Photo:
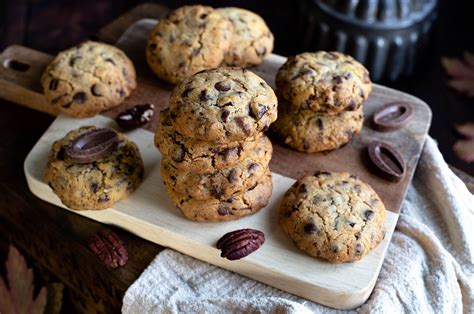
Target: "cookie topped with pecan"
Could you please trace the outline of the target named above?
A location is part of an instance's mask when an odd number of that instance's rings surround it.
[[[383,226],[385,219],[385,208],[380,198],[372,188],[355,176],[342,172],[320,172],[312,176],[307,176],[300,179],[286,192],[280,208],[280,224],[284,232],[292,238],[297,247],[306,252],[311,256],[320,257],[332,262],[349,262],[359,260],[377,246],[382,240],[384,236]]]
[[[172,124],[175,130],[183,135],[200,140],[224,143],[231,141],[240,141],[266,130],[277,117],[277,98],[271,87],[261,78],[249,70],[238,68],[227,68],[223,67],[200,72],[189,78],[175,88],[170,97],[169,113]]]

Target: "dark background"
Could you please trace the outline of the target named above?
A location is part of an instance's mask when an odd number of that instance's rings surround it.
[[[433,119],[430,134],[438,141],[440,148],[448,163],[457,167],[472,175],[474,174],[474,163],[469,164],[458,159],[450,149],[458,137],[453,128],[454,123],[474,122],[474,101],[451,90],[446,85],[446,78],[441,67],[440,60],[441,56],[460,57],[464,51],[474,51],[474,19],[472,15],[474,8],[474,1],[457,1],[439,0],[438,17],[432,35],[432,42],[429,51],[417,65],[416,73],[409,77],[403,77],[395,82],[381,82],[382,84],[399,89],[419,97],[429,104],[433,112]],[[126,1],[122,0],[108,1],[91,0],[73,1],[29,1],[18,0],[14,1],[0,1],[0,51],[10,44],[20,44],[53,54],[93,35],[103,26],[131,8],[145,1]],[[275,53],[287,56],[305,51],[301,45],[302,35],[298,26],[305,17],[298,10],[299,0],[290,1],[276,0],[242,1],[175,1],[165,0],[156,2],[172,8],[182,5],[200,3],[215,6],[239,6],[256,12],[264,18],[275,35]]]

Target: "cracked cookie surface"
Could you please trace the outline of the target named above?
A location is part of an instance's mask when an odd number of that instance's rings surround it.
[[[263,19],[258,15],[253,12],[243,9],[234,7],[218,8],[216,11],[227,19],[232,22],[234,31],[230,48],[225,55],[223,63],[229,66],[248,67],[260,64],[265,56],[271,53],[273,49],[274,37]]]
[[[183,171],[196,172],[210,172],[221,169],[230,168],[245,160],[253,152],[255,148],[262,140],[263,135],[259,134],[241,141],[230,142],[223,144],[201,141],[184,136],[176,132],[171,124],[167,108],[160,113],[160,120],[155,135],[155,144],[159,149],[162,155],[168,157],[170,163],[174,167]]]
[[[258,180],[268,171],[268,167],[272,154],[272,145],[269,139],[263,135],[262,140],[251,155],[241,163],[233,167],[209,172],[185,172],[174,167],[168,158],[163,158],[161,162],[161,175],[166,186],[170,189],[179,194],[185,194],[197,200],[204,200],[213,198],[220,199],[226,198],[236,193],[242,192],[257,184]]]
[[[118,132],[119,142],[117,148],[109,155],[100,160],[82,164],[72,163],[65,155],[65,148],[69,146],[75,138],[95,128],[91,126],[87,126],[71,131],[63,138],[53,143],[44,175],[45,180],[61,200],[64,205],[75,210],[96,210],[108,208],[118,201],[127,197],[137,188],[142,179],[144,170],[142,160],[137,146],[123,135]]]
[[[91,41],[87,41],[72,48],[59,53],[47,67],[42,76],[41,81],[46,99],[53,105],[57,107],[64,113],[77,117],[88,117],[121,104],[131,93],[136,87],[136,74],[132,61],[120,50],[113,46]]]
[[[189,78],[175,88],[171,94],[170,99],[169,114],[174,128],[178,132],[186,136],[204,141],[209,141],[221,143],[226,143],[230,141],[240,141],[266,130],[277,117],[277,98],[271,87],[260,77],[248,70],[237,68],[227,68],[223,67],[200,72]]]
[[[230,47],[233,30],[232,24],[209,6],[193,5],[181,7],[171,12],[167,16],[160,20],[150,33],[146,50],[146,58],[149,65],[155,74],[162,79],[173,84],[177,84],[200,70],[217,67],[222,63],[225,53]]]
[[[312,256],[320,257],[332,262],[349,262],[359,260],[377,246],[384,237],[383,225],[385,220],[385,208],[381,200],[374,190],[355,176],[342,172],[321,172],[312,176],[307,176],[300,179],[286,192],[279,210],[280,224],[284,232],[291,237],[297,247]]]
[[[256,212],[267,205],[272,192],[272,185],[271,172],[268,170],[258,182],[256,185],[241,193],[237,193],[224,199],[197,200],[187,195],[179,194],[169,189],[167,189],[172,201],[182,212],[185,217],[191,220],[206,222],[214,222],[234,220],[250,215]]]
[[[311,153],[335,149],[347,143],[352,139],[354,135],[359,133],[363,126],[364,119],[363,114],[362,107],[354,111],[343,111],[333,115],[317,114],[310,110],[296,110],[286,103],[280,101],[278,120],[271,126],[272,131],[276,133],[285,144],[301,152]]]
[[[320,113],[333,114],[345,110],[355,110],[359,108],[364,100],[368,98],[371,90],[371,82],[369,77],[369,73],[364,66],[351,57],[339,52],[330,52],[320,51],[315,53],[307,52],[291,57],[289,57],[279,70],[276,76],[276,83],[278,94],[296,108],[307,109]]]

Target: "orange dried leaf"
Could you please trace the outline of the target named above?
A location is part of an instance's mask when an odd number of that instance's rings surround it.
[[[12,245],[10,245],[6,264],[5,262],[8,283],[2,278],[0,278],[0,313],[25,314],[30,314],[43,313],[46,303],[46,290],[43,286],[35,300],[33,297],[34,288],[33,283],[33,274],[32,269],[29,269],[24,258],[18,250]]]
[[[454,89],[470,97],[474,97],[474,54],[468,52],[464,52],[464,57],[461,59],[441,58],[441,62],[447,74],[452,78],[448,81],[448,85]]]
[[[467,124],[459,125],[455,126],[455,128],[459,134],[465,138],[455,142],[453,146],[453,150],[458,157],[463,160],[467,162],[474,162],[474,123],[465,123]]]

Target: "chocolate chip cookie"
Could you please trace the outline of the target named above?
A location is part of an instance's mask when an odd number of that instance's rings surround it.
[[[101,157],[94,156],[96,149],[91,153],[94,158],[88,159],[92,155],[78,154],[73,159],[68,153],[75,144],[86,147],[98,139],[91,139],[89,144],[85,141],[77,143],[77,139],[98,129],[92,126],[87,126],[71,131],[63,138],[53,143],[44,175],[45,180],[61,200],[63,204],[72,209],[79,210],[96,210],[108,208],[118,201],[127,197],[136,189],[141,182],[144,170],[142,160],[137,146],[122,134],[117,133],[117,141],[114,146]]]
[[[46,99],[64,113],[77,117],[89,117],[116,106],[122,103],[136,87],[136,76],[134,66],[128,57],[119,49],[110,45],[91,41],[87,41],[63,52],[59,53],[47,67],[42,76],[41,81]]]
[[[269,170],[258,182],[257,184],[244,192],[235,194],[225,199],[220,199],[198,200],[186,195],[176,193],[173,190],[167,189],[173,203],[180,209],[185,217],[191,220],[206,222],[215,222],[233,220],[252,214],[256,212],[267,205],[272,192],[272,186],[271,173]]]
[[[155,136],[155,144],[159,149],[162,155],[168,157],[170,164],[174,167],[183,171],[194,172],[211,172],[221,169],[230,168],[245,160],[254,150],[259,143],[267,141],[259,134],[241,141],[230,142],[223,144],[202,141],[193,139],[182,135],[175,131],[171,124],[168,112],[168,108],[160,113],[160,119]]]
[[[195,73],[202,70],[217,67],[222,63],[225,54],[230,47],[233,30],[232,23],[219,14],[211,7],[199,5],[181,7],[171,12],[164,18],[160,20],[150,33],[146,50],[146,56],[148,64],[156,75],[165,81],[176,84]]]
[[[321,51],[313,53],[307,52],[289,58],[278,71],[276,78],[276,83],[278,94],[296,108],[307,109],[320,113],[333,114],[345,110],[355,110],[359,108],[364,100],[367,99],[371,90],[371,83],[368,72],[365,67],[349,56],[338,52],[329,52]]]
[[[174,167],[172,162],[168,158],[164,157],[161,162],[161,175],[166,186],[170,189],[179,194],[188,195],[197,200],[204,200],[214,198],[221,199],[226,198],[236,193],[242,192],[257,184],[258,180],[268,171],[268,165],[272,155],[272,145],[270,141],[266,136],[262,136],[263,140],[256,148],[254,153],[241,163],[233,167],[209,172],[186,172]]]
[[[381,200],[374,190],[355,176],[342,172],[320,172],[312,176],[307,176],[300,179],[285,193],[279,212],[280,224],[285,233],[291,237],[297,247],[312,256],[320,257],[332,262],[349,262],[359,260],[377,246],[384,237],[383,227],[385,218],[385,208]]]
[[[355,134],[359,133],[363,125],[363,114],[362,107],[353,111],[343,111],[332,115],[318,114],[306,109],[295,110],[289,104],[280,102],[278,119],[272,126],[272,130],[289,146],[301,152],[311,153],[335,149],[349,142]]]
[[[200,72],[189,78],[174,89],[170,97],[169,112],[172,124],[176,131],[186,136],[205,141],[224,143],[243,140],[267,129],[271,123],[277,119],[277,99],[273,90],[265,81],[249,70],[237,68],[218,68]]]
[[[227,66],[247,67],[257,65],[261,63],[264,57],[272,52],[274,39],[273,35],[263,19],[258,15],[253,12],[244,9],[233,7],[219,8],[216,11],[232,22],[234,31],[230,48],[225,55],[224,62]]]

